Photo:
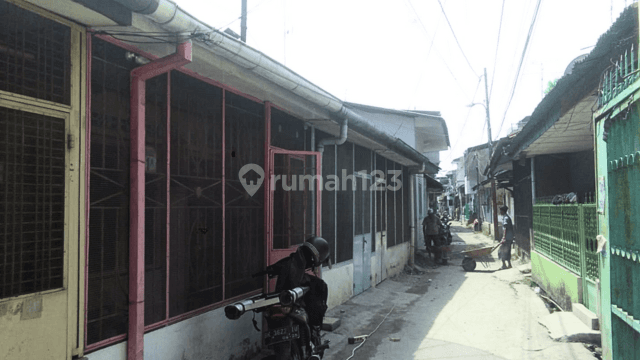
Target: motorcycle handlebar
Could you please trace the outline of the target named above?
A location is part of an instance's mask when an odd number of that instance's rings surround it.
[[[266,307],[278,304],[285,306],[289,306],[296,302],[300,299],[309,291],[310,287],[297,287],[290,290],[285,290],[278,294],[269,294],[263,295],[257,298],[251,298],[243,300],[225,307],[225,316],[231,320],[236,320],[248,311],[252,310],[257,311]]]
[[[297,287],[291,290],[286,290],[280,293],[279,296],[280,303],[285,306],[289,306],[296,302],[301,298],[309,291],[310,287]]]

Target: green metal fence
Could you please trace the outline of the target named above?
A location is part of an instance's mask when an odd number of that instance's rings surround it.
[[[533,206],[534,249],[559,264],[578,275],[585,276],[593,281],[598,280],[598,259],[596,253],[597,217],[595,204],[574,204],[562,205],[538,204]],[[581,252],[584,253],[586,263],[585,270],[581,270]]]

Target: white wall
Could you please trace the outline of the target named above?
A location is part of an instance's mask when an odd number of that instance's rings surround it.
[[[410,251],[410,242],[406,242],[387,249],[384,254],[384,269],[386,273],[385,276],[388,278],[400,274],[408,263]]]
[[[251,321],[254,312],[247,313],[237,320],[229,320],[225,317],[223,308],[219,308],[169,326],[144,334],[144,358],[156,360],[206,360],[229,359],[241,354],[250,356],[258,352],[261,346],[261,333],[255,330]],[[91,353],[84,356],[89,360],[126,360],[126,341]],[[261,315],[257,315],[258,327],[261,327]]]
[[[322,278],[327,283],[329,292],[327,303],[328,307],[332,308],[343,303],[348,300],[353,296],[353,260],[348,261],[333,265],[331,269],[327,267],[322,267]]]

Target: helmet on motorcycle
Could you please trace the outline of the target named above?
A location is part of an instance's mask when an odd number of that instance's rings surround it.
[[[324,239],[320,237],[311,237],[306,240],[300,247],[307,261],[307,265],[310,265],[310,267],[315,267],[319,266],[328,258],[330,251],[328,242]]]

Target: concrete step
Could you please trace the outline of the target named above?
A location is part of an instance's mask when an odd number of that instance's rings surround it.
[[[601,342],[601,335],[599,331],[593,330],[588,327],[571,312],[556,312],[540,319],[538,322],[548,329],[550,337],[555,341],[564,342],[576,342],[591,343],[600,346]]]
[[[581,321],[588,327],[593,330],[599,330],[599,320],[596,314],[591,311],[583,305],[579,303],[572,303],[572,311],[577,318]]]
[[[329,317],[324,317],[322,326],[322,330],[327,331],[333,331],[337,329],[340,325],[341,323],[341,319],[337,318]]]

